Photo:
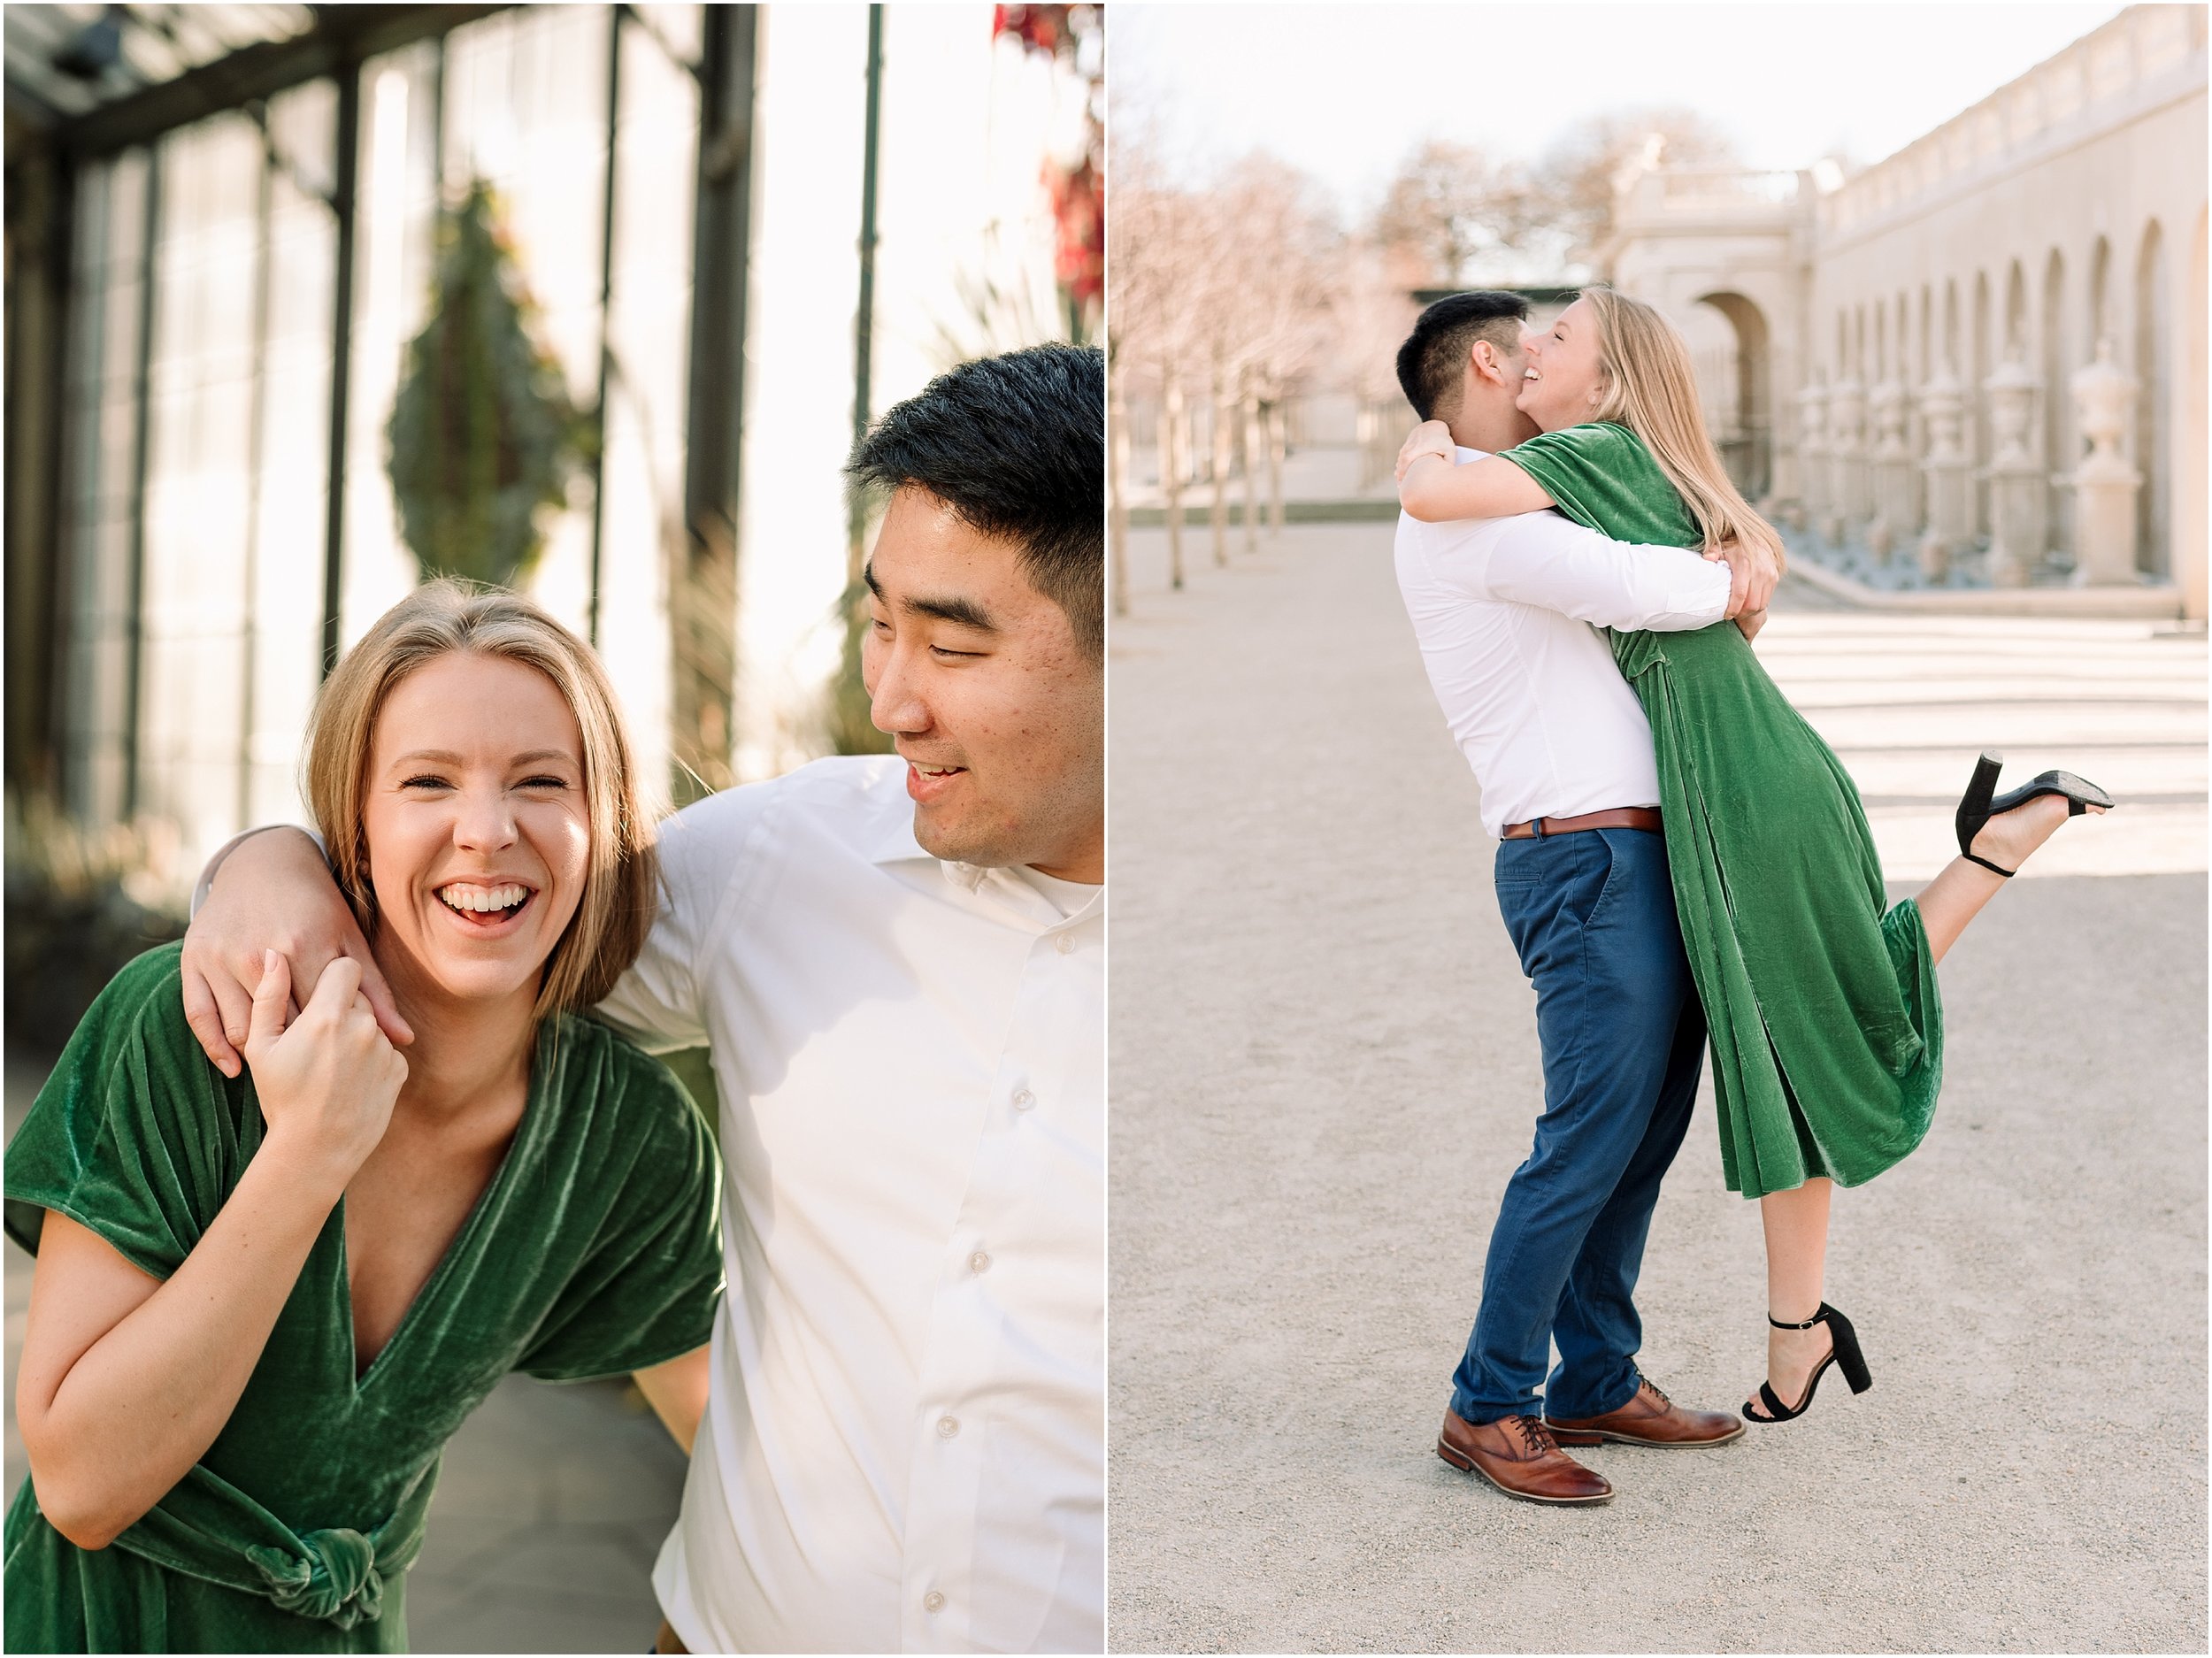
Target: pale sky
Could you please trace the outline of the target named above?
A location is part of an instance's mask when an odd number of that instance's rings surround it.
[[[1828,153],[1870,163],[1892,153],[2117,14],[2118,4],[1816,4],[1773,0],[1754,4],[1596,4],[1555,0],[1540,4],[1210,4],[1116,0],[1110,12],[1110,70],[1115,122],[1132,118],[1157,128],[1194,178],[1248,150],[1265,149],[1313,173],[1351,217],[1374,206],[1399,160],[1430,135],[1532,157],[1559,128],[1578,117],[1646,101],[1687,104],[1730,130],[1749,165],[1799,168]]]

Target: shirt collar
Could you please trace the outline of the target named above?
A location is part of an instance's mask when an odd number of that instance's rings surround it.
[[[1046,896],[1012,872],[957,861],[939,859],[921,847],[914,833],[910,804],[902,800],[908,809],[890,813],[871,853],[872,861],[879,864],[920,861],[936,865],[949,884],[965,893],[995,897],[1025,913],[1030,920],[1046,920],[1048,931],[1084,921],[1103,911],[1103,888],[1076,914],[1063,918]]]

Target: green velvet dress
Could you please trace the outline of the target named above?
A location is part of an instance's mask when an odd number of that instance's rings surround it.
[[[1909,1154],[1927,1133],[1940,1082],[1942,1028],[1936,976],[1916,904],[1888,905],[1874,842],[1854,784],[1832,751],[1789,703],[1732,621],[1693,632],[1615,632],[1613,654],[1647,715],[1654,741],[1671,877],[1688,962],[1709,1024],[1723,1164],[1729,1187],[1753,1198],[1825,1175],[1844,1186],[1864,1183]],[[1502,454],[1542,484],[1565,517],[1619,541],[1697,548],[1702,541],[1684,503],[1640,441],[1624,426],[1598,423],[1540,435]]]
[[[672,1359],[708,1341],[721,1283],[718,1162],[706,1125],[668,1071],[599,1025],[564,1016],[541,1027],[526,1107],[503,1162],[385,1349],[357,1377],[341,1203],[326,1220],[229,1421],[197,1464],[148,1513],[103,1551],[80,1550],[49,1524],[27,1479],[5,1517],[4,1636],[11,1652],[405,1652],[404,1574],[419,1551],[442,1447],[470,1411],[513,1369],[551,1381],[618,1374]],[[176,945],[143,955],[120,972],[85,1017],[5,1156],[8,1232],[34,1252],[47,1209],[69,1215],[157,1278],[173,1274],[212,1221],[264,1138],[250,1077],[229,1081],[205,1059],[183,1017]]]

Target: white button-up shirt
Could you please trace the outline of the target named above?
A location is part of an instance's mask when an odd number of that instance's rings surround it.
[[[1729,569],[1686,549],[1617,542],[1548,510],[1506,518],[1425,523],[1402,513],[1394,543],[1400,587],[1433,687],[1454,737],[1478,779],[1485,830],[1494,838],[1507,824],[1622,807],[1657,805],[1659,794],[1649,724],[1597,627],[1685,632],[1720,621],[1730,593]],[[1485,457],[1482,451],[1460,448],[1459,464]]]
[[[1103,1648],[1104,889],[935,860],[915,841],[903,763],[887,756],[834,759],[699,802],[661,826],[667,899],[643,955],[600,1012],[650,1047],[710,1044],[720,1101],[728,1287],[713,1339],[713,1385],[675,1528],[654,1572],[662,1608],[691,1651],[1097,1651]]]

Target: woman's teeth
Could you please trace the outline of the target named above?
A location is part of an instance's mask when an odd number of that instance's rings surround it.
[[[489,887],[464,883],[456,883],[439,890],[437,896],[449,907],[459,911],[480,913],[510,909],[522,903],[529,894],[529,889],[518,883]]]

